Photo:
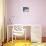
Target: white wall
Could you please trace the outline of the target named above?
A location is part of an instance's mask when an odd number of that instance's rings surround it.
[[[41,24],[42,25],[43,37],[46,37],[46,0],[32,0],[33,4],[32,2],[32,16],[35,18],[32,19],[35,24]]]
[[[8,24],[12,24],[10,23],[12,22],[12,23],[17,24],[38,24],[42,25],[43,37],[46,36],[46,0],[7,0],[7,9],[8,7],[7,11],[8,13],[6,14],[9,16],[7,17],[8,19]],[[26,6],[30,8],[28,9],[30,9],[28,13],[23,13],[23,7]],[[11,22],[10,21],[8,17],[11,17],[10,18],[12,21]],[[13,19],[11,19],[11,18],[12,18]]]

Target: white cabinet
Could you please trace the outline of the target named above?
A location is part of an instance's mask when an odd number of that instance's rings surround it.
[[[31,30],[31,41],[34,42],[41,42],[42,34],[41,26],[39,25],[32,25]]]

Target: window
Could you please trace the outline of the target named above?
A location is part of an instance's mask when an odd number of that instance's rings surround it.
[[[29,7],[23,7],[23,12],[29,12]]]

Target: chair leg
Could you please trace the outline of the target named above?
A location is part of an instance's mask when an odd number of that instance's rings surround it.
[[[12,44],[13,42],[13,30],[12,32]]]
[[[25,43],[26,41],[26,30],[25,32]]]
[[[15,37],[15,43],[16,41],[16,35]]]

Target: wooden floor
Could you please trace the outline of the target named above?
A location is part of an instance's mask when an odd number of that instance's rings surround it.
[[[20,40],[19,40],[14,41],[16,40],[12,41],[14,42],[10,41],[9,42],[4,44],[3,46],[46,46],[46,37],[42,37],[42,42],[45,42],[43,43],[31,43],[31,41],[27,40],[28,41]]]
[[[46,42],[46,37],[42,37],[42,42]]]
[[[6,43],[2,46],[46,46],[46,43],[31,43],[30,41],[18,40],[14,41],[16,40],[12,41],[14,42],[11,41],[7,43]]]
[[[31,42],[29,41],[20,40],[16,40],[16,41],[11,42],[13,41],[11,41],[7,43],[6,43],[2,46],[31,46]]]

